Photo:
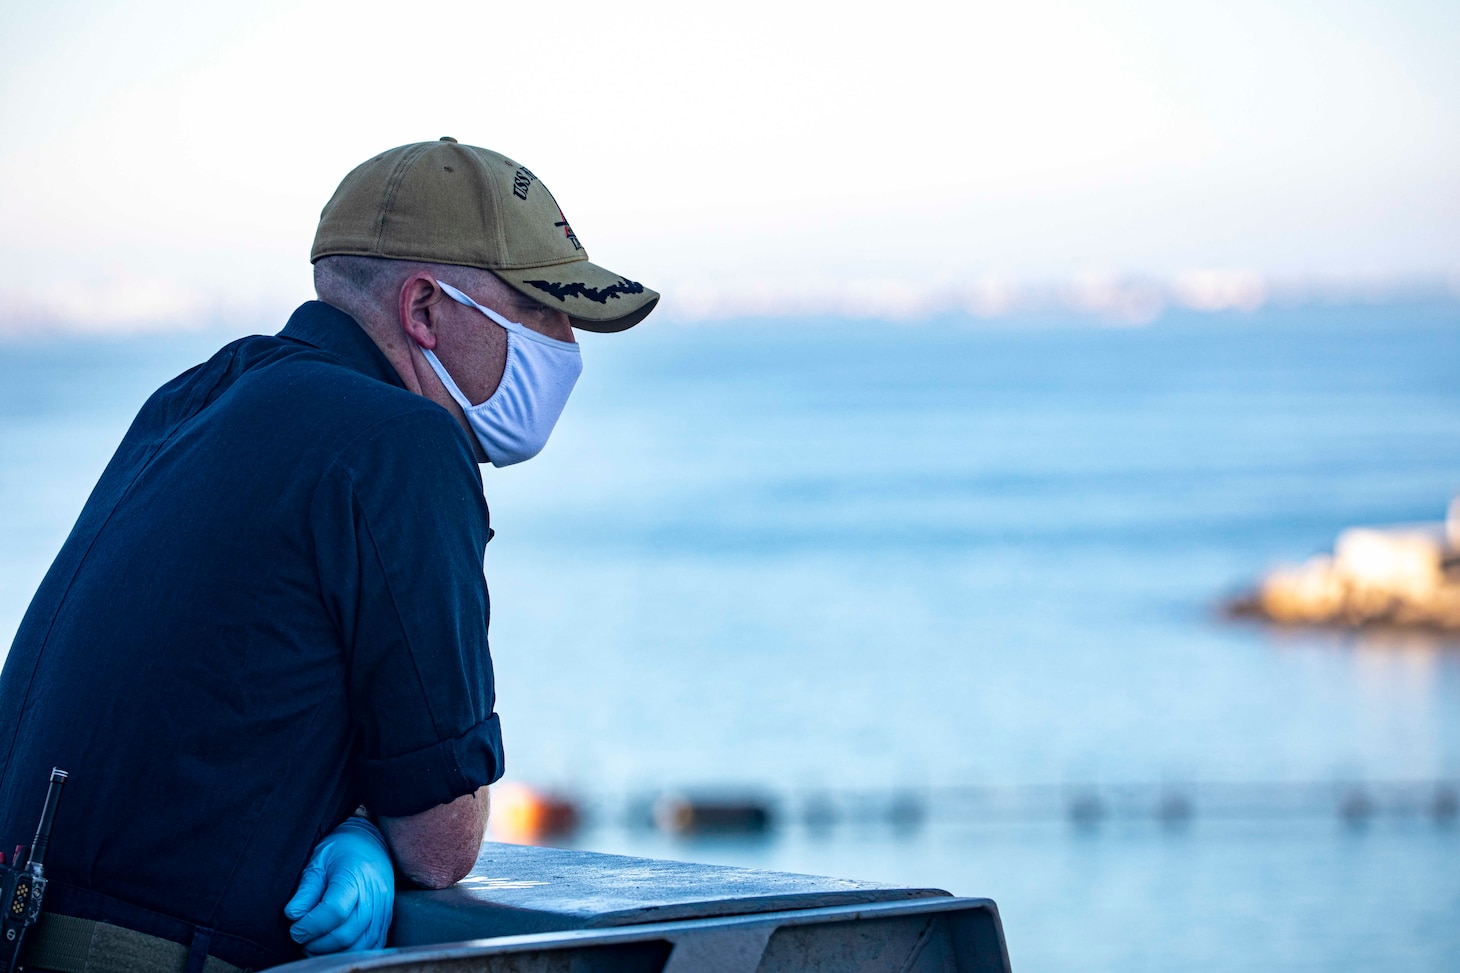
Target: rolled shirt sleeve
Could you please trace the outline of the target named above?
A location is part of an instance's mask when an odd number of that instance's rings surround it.
[[[374,812],[390,816],[408,816],[448,802],[501,778],[504,764],[488,638],[489,600],[482,565],[490,525],[479,470],[464,433],[447,411],[421,399],[420,408],[382,420],[352,440],[322,479],[311,509],[321,594],[340,633],[355,742],[353,773],[362,801]]]

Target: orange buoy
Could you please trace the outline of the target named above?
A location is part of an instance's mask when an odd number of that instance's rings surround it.
[[[517,781],[494,785],[491,789],[491,812],[489,820],[489,835],[493,840],[515,844],[535,845],[569,836],[577,829],[580,819],[577,802],[567,796],[540,791]]]

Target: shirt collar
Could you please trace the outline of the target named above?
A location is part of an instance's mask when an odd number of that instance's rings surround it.
[[[405,387],[398,374],[371,338],[350,315],[324,302],[310,301],[302,305],[293,313],[279,337],[291,339],[323,350],[339,358],[350,367],[368,376],[398,387]]]

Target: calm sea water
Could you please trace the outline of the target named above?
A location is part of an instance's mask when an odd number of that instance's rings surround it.
[[[1438,519],[1460,484],[1460,307],[1269,310],[1252,315],[1171,317],[1148,329],[1108,330],[1050,318],[979,327],[953,320],[914,325],[829,321],[643,327],[619,336],[584,336],[586,372],[552,444],[534,463],[485,475],[497,535],[486,556],[509,776],[582,794],[598,811],[579,846],[930,885],[999,901],[1015,966],[1022,970],[1460,969],[1460,830],[1415,812],[1346,823],[1323,801],[1289,801],[1294,783],[1460,780],[1460,648],[1428,637],[1278,632],[1218,620],[1214,605],[1272,564],[1325,550],[1345,525]],[[210,352],[222,336],[0,346],[0,641],[7,645],[26,603],[132,414],[153,386]],[[1180,790],[1192,781],[1245,786],[1263,813],[1195,816],[1176,827],[1134,814],[1079,825],[1055,815],[988,814],[950,797],[973,787],[997,795],[1114,793],[1127,783]],[[622,821],[635,796],[667,788],[744,789],[776,802],[782,824],[762,839],[675,842]],[[857,819],[809,829],[795,815],[809,793],[850,801],[886,793],[914,795],[927,818],[911,828]]]

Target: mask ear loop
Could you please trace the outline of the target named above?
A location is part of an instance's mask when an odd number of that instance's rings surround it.
[[[463,393],[433,351],[422,347],[421,351],[438,378],[451,396],[463,410],[468,411],[475,407]]]
[[[435,280],[444,292],[459,303],[474,308],[505,329],[526,339],[533,340],[548,346],[576,354],[581,354],[581,350],[575,342],[566,342],[541,334],[522,324],[511,321],[492,309],[481,305],[468,295],[453,286],[442,281]]]
[[[482,403],[474,404],[467,398],[439,359],[431,349],[421,348],[422,353],[448,393],[468,415],[475,409],[485,405],[493,396]],[[478,304],[465,294],[453,286],[437,280],[436,283],[451,297],[458,302],[475,308],[508,327],[509,332],[522,326],[507,322],[494,312]],[[511,349],[509,340],[508,354],[510,358]]]

